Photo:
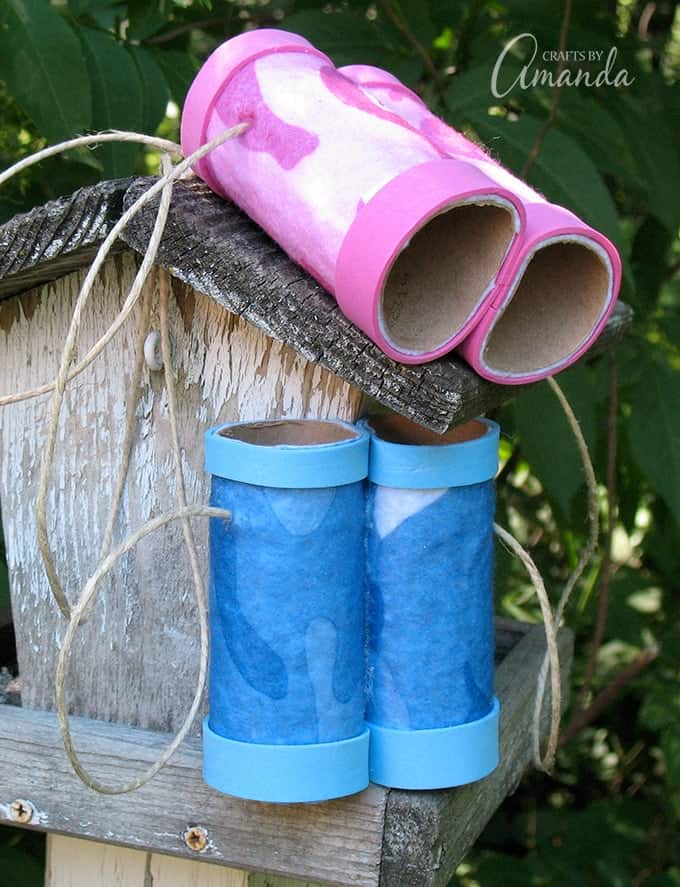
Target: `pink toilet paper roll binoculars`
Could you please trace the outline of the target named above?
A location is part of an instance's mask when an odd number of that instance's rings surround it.
[[[194,171],[216,192],[234,201],[336,298],[342,311],[390,357],[405,364],[430,361],[456,348],[482,376],[506,384],[520,384],[549,376],[577,360],[597,338],[614,306],[620,283],[620,259],[611,242],[563,208],[550,203],[429,112],[419,98],[388,73],[364,65],[337,70],[328,58],[298,34],[264,29],[244,33],[222,44],[208,59],[189,90],[182,115],[182,148],[187,155],[238,122],[250,123],[244,134],[219,146],[197,164]]]

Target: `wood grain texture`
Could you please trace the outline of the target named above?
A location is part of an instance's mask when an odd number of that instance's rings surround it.
[[[80,189],[71,195],[51,201],[26,213],[18,215],[0,227],[0,298],[36,286],[45,281],[53,280],[88,263],[123,211],[123,198],[134,178],[103,182]]]
[[[203,783],[201,768],[201,743],[197,738],[188,739],[170,763],[149,784],[130,795],[103,797],[84,787],[73,773],[64,753],[54,714],[0,705],[0,822],[11,823],[9,804],[18,797],[30,802],[35,812],[29,827],[167,854],[249,870],[262,870],[308,880],[347,885],[378,885],[386,791],[373,785],[357,796],[321,804],[275,805],[244,801],[222,795]],[[168,740],[169,736],[123,725],[78,718],[73,720],[74,738],[87,766],[106,781],[119,781],[124,773],[138,772],[155,757]],[[187,848],[183,834],[194,825],[206,829],[208,848],[199,855]]]
[[[380,887],[444,887],[493,814],[507,796],[515,791],[532,758],[531,727],[537,675],[546,650],[544,629],[535,625],[505,657],[496,670],[496,693],[501,702],[500,739],[500,764],[492,774],[480,782],[449,791],[423,792],[390,791],[386,812]],[[566,707],[574,636],[568,629],[562,629],[558,636],[562,668],[563,698]],[[548,727],[548,692],[543,711],[543,733]]]
[[[388,358],[341,314],[335,301],[305,271],[291,261],[269,237],[236,207],[213,194],[201,181],[192,180],[178,183],[158,261],[175,275],[307,358],[332,371],[380,403],[438,432],[490,410],[515,397],[523,389],[486,383],[454,355],[419,367],[400,365]],[[151,178],[102,183],[49,203],[0,227],[0,297],[63,274],[66,270],[86,262],[121,210],[151,184]],[[618,342],[630,326],[633,312],[625,305],[619,304],[591,355]],[[156,204],[151,202],[126,230],[124,240],[138,251],[144,251],[155,218]],[[44,297],[55,296],[55,290],[45,289]]]
[[[0,705],[0,822],[10,822],[10,804],[18,797],[30,802],[35,812],[29,827],[194,859],[197,855],[187,848],[182,837],[189,827],[200,825],[207,831],[209,843],[201,859],[267,874],[251,875],[248,887],[298,887],[289,878],[328,883],[405,887],[445,884],[494,811],[516,787],[530,759],[530,724],[536,675],[545,650],[543,629],[504,622],[501,627],[504,648],[509,650],[497,668],[496,691],[501,701],[501,765],[489,778],[464,788],[433,792],[405,792],[373,786],[357,796],[317,805],[268,805],[228,798],[207,787],[201,779],[199,739],[189,738],[173,761],[147,786],[128,796],[106,798],[85,789],[71,770],[63,751],[54,715]],[[167,736],[140,729],[83,719],[74,720],[74,737],[86,764],[104,779],[120,779],[123,773],[143,769],[167,740]],[[560,639],[565,685],[568,681],[572,633],[562,629]]]
[[[74,646],[69,684],[73,712],[163,730],[176,729],[193,697],[198,660],[198,630],[191,577],[178,523],[143,540],[136,550],[120,561]],[[210,426],[223,421],[292,416],[357,418],[361,392],[177,281],[171,322],[183,464],[190,503],[208,503],[209,479],[203,468],[203,433]],[[48,512],[53,550],[69,599],[74,599],[96,565],[124,432],[137,322],[132,318],[101,357],[69,387],[59,433]],[[55,657],[65,625],[50,596],[36,544],[34,506],[49,400],[45,397],[3,408],[0,418],[0,492],[24,705],[47,710],[53,706]],[[80,271],[46,286],[48,292],[30,291],[0,305],[0,385],[4,391],[28,389],[53,377],[82,275]],[[162,374],[145,371],[134,452],[114,542],[118,542],[150,518],[177,505],[166,394]],[[101,336],[119,309],[136,270],[136,257],[131,252],[105,264],[95,299],[84,316],[80,347],[81,354]],[[207,520],[194,520],[200,562],[207,565]]]
[[[317,887],[317,882],[302,881],[298,879],[286,878],[281,876],[258,873],[250,873],[248,881],[248,887]]]
[[[47,838],[47,859],[45,887],[248,887],[248,873],[212,864],[163,856],[144,851],[52,834]]]
[[[45,887],[100,887],[145,887],[145,876],[147,869],[147,859],[151,854],[111,845],[106,845],[63,836],[48,836],[45,881]]]
[[[140,887],[248,887],[249,881],[248,873],[240,870],[224,867],[201,861],[187,860],[155,854],[150,854],[148,869],[151,876],[151,884],[141,884]]]

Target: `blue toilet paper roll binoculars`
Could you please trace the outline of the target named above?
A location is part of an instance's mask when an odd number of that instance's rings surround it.
[[[494,478],[497,469],[499,428],[487,419],[476,420],[442,435],[433,434],[398,416],[385,416],[353,424],[332,420],[284,420],[225,424],[206,434],[206,468],[212,476],[211,504],[232,511],[232,521],[210,520],[211,633],[210,712],[204,723],[204,777],[210,785],[230,795],[268,802],[314,802],[362,791],[370,780],[389,787],[428,789],[461,785],[481,778],[497,767],[499,705],[493,694],[493,603],[492,598]]]

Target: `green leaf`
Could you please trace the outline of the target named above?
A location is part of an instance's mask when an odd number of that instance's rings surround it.
[[[166,79],[154,55],[148,50],[142,47],[130,46],[129,48],[137,68],[140,80],[143,85],[142,100],[142,131],[149,134],[153,134],[165,115],[170,94]]]
[[[665,871],[658,874],[645,881],[645,887],[680,887],[680,867],[673,866]]]
[[[116,6],[120,7],[120,11],[124,17],[123,0],[67,0],[69,10],[73,16],[77,17],[87,14],[96,15],[99,10],[105,9]]]
[[[662,605],[660,589],[653,585],[649,575],[640,570],[623,566],[618,568],[611,581],[611,595],[617,605],[610,607],[607,620],[605,638],[609,640],[617,640],[630,646],[643,649],[648,642],[650,628],[656,621],[654,607]]]
[[[629,184],[645,196],[651,213],[668,228],[675,237],[680,222],[680,158],[677,148],[677,128],[672,121],[677,118],[677,109],[671,109],[672,114],[665,108],[654,107],[651,96],[648,101],[626,93],[618,93],[610,97],[609,108],[616,116],[624,132],[627,145],[636,163],[637,173],[635,181]]]
[[[663,732],[662,737],[661,746],[666,765],[666,778],[671,785],[676,788],[680,788],[680,734],[677,729],[677,725],[672,725]]]
[[[498,99],[494,98],[491,92],[491,68],[483,65],[468,70],[452,77],[445,90],[445,102],[450,112],[449,119],[454,123],[464,118],[468,111],[486,113],[489,107],[498,103]]]
[[[429,8],[429,0],[389,0],[389,6],[393,12],[392,16],[386,14],[384,5],[378,7],[382,24],[386,32],[391,36],[390,43],[401,43],[408,39],[393,21],[393,17],[397,18],[400,22],[428,53],[437,35],[437,28],[432,21]],[[412,52],[412,45],[408,44]]]
[[[8,91],[31,119],[42,135],[52,142],[57,142],[87,129],[91,122],[91,102],[87,68],[82,57],[82,52],[75,34],[59,13],[46,0],[3,0],[0,4],[0,78],[6,82]]]
[[[637,186],[639,179],[639,172],[630,150],[627,137],[617,119],[593,97],[585,96],[574,91],[562,90],[557,123],[558,129],[573,138],[589,156],[599,170],[619,178],[627,185]]]
[[[538,156],[529,172],[528,181],[550,200],[565,206],[616,243],[620,243],[621,235],[616,209],[608,190],[590,158],[570,137],[553,128],[548,132]],[[514,122],[505,118],[472,112],[468,117],[474,128],[505,165],[519,174],[536,139],[543,126],[542,122],[526,115]]]
[[[45,874],[42,862],[25,848],[23,841],[14,842],[10,840],[0,844],[0,868],[3,874],[3,884],[12,887],[19,885],[23,887],[43,887]],[[11,828],[8,832],[8,838],[13,834]]]
[[[161,2],[150,0],[128,0],[128,14],[129,24],[127,34],[128,40],[142,41],[161,30],[167,21],[161,10]]]
[[[468,119],[468,114],[477,112],[485,115],[489,107],[505,103],[520,91],[518,87],[513,87],[521,69],[520,61],[508,55],[494,81],[494,71],[495,59],[491,59],[462,73],[453,76],[446,89],[445,100],[450,111],[452,122],[459,123],[464,119]],[[493,86],[503,98],[492,93]],[[509,89],[507,97],[503,94]]]
[[[326,13],[319,10],[306,10],[284,18],[285,30],[301,34],[308,39],[319,49],[328,55],[337,66],[359,63],[372,64],[382,67],[390,67],[394,59],[394,54],[376,24],[370,21],[366,17],[349,13]]]
[[[633,296],[633,305],[638,310],[642,310],[646,316],[651,315],[657,305],[665,280],[668,275],[668,258],[674,236],[654,215],[646,215],[634,235],[631,253],[631,263],[635,278],[636,284]],[[674,341],[680,342],[680,338]]]
[[[167,50],[153,49],[153,56],[164,74],[172,98],[181,110],[188,90],[198,70],[198,62],[187,52],[182,52],[175,50]]]
[[[651,486],[670,508],[676,522],[680,525],[680,371],[671,367],[663,357],[649,349],[642,351],[640,358],[642,371],[630,394],[632,414],[628,423],[628,435],[635,460],[645,473]]]
[[[582,810],[556,811],[543,810],[537,818],[537,843],[538,855],[546,867],[548,876],[546,884],[602,887],[629,887],[634,869],[634,855],[644,845],[648,832],[649,805],[635,799],[612,800],[607,798],[593,801]]]
[[[547,385],[531,387],[514,402],[515,425],[520,436],[521,452],[564,521],[570,522],[575,496],[585,481],[577,446],[560,405]],[[596,399],[592,394],[602,383],[600,376],[606,370],[598,364],[595,368],[578,365],[560,375],[559,381],[581,425],[585,437],[592,451],[596,430]]]
[[[487,885],[503,885],[503,887],[529,887],[533,885],[546,883],[542,880],[538,880],[543,871],[543,867],[535,855],[519,858],[512,857],[512,863],[508,864],[511,857],[505,854],[487,850],[483,850],[475,870],[474,883],[487,887]]]
[[[647,692],[639,712],[638,718],[641,725],[650,730],[662,730],[677,724],[680,717],[680,688],[675,684],[668,682],[660,682]]]
[[[98,130],[114,129],[138,131],[143,127],[143,106],[142,87],[137,67],[130,54],[111,34],[82,26],[79,33],[85,55],[92,87],[92,126]],[[133,174],[139,147],[135,145],[102,145],[98,150],[105,176],[110,179]]]

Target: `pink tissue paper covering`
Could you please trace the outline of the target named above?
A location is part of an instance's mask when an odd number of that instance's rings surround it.
[[[428,111],[420,99],[388,73],[366,65],[338,69],[303,37],[282,31],[262,29],[245,33],[226,42],[209,57],[189,91],[182,116],[182,146],[186,155],[237,122],[249,122],[246,133],[218,147],[194,168],[214,191],[233,200],[336,297],[343,312],[389,356],[403,363],[423,363],[459,347],[466,360],[482,375],[506,384],[518,384],[552,374],[577,359],[596,339],[613,307],[620,282],[620,259],[611,243],[568,211],[549,202]],[[533,256],[553,244],[560,252],[557,264]],[[457,212],[464,226],[444,228]],[[579,286],[584,273],[591,283]]]
[[[246,120],[250,125],[246,133],[222,145],[197,164],[195,170],[214,191],[233,200],[336,297],[344,313],[394,359],[411,364],[431,360],[451,350],[471,328],[480,307],[489,303],[502,256],[463,317],[428,333],[431,340],[423,347],[395,342],[386,329],[381,310],[382,290],[392,265],[421,226],[450,207],[474,203],[499,207],[510,220],[511,235],[504,255],[524,222],[521,205],[509,190],[466,161],[448,158],[422,133],[390,111],[337,71],[328,58],[299,36],[280,31],[260,30],[241,34],[219,47],[202,67],[187,96],[182,119],[182,146],[186,155],[231,126]]]

